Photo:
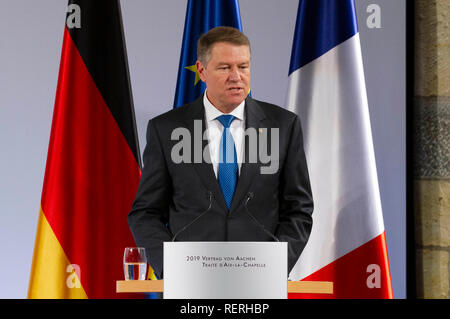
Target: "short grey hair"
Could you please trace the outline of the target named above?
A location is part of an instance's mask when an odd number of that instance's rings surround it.
[[[233,44],[238,46],[243,45],[247,46],[250,51],[250,41],[239,29],[232,27],[223,26],[219,26],[210,30],[199,38],[197,45],[197,58],[202,64],[206,65],[209,61],[211,55],[211,51],[214,44],[220,42],[224,42]]]

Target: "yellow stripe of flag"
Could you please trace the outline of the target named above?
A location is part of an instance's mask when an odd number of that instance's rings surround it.
[[[64,298],[71,299],[87,299],[87,295],[81,285],[80,280],[77,273],[77,265],[72,265],[68,259],[47,220],[41,208],[39,214],[38,224],[30,280],[28,294],[28,298],[33,299],[37,298],[42,299]]]

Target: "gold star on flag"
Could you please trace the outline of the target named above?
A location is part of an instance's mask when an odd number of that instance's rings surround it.
[[[194,87],[198,83],[200,79],[197,69],[196,64],[193,65],[184,67],[187,69],[193,72],[195,72],[195,76]]]

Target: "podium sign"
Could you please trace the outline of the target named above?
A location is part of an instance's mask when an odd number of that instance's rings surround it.
[[[287,242],[164,242],[164,299],[287,299]]]

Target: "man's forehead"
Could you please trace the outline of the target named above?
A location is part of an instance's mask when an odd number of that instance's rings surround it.
[[[236,48],[248,51],[249,55],[250,53],[250,49],[248,45],[235,44],[230,42],[217,42],[213,44],[211,48],[211,52],[216,51],[223,49],[224,45],[226,47]]]
[[[211,58],[214,57],[220,61],[216,61],[220,63],[222,63],[220,62],[226,63],[228,57],[224,52],[224,46],[214,44],[212,48],[211,53]],[[250,59],[250,51],[248,46],[244,45],[238,45],[230,44],[230,47],[237,48],[238,50],[242,52],[238,52],[238,54],[233,54],[233,57],[238,57],[242,59],[240,60],[245,60],[249,61]],[[237,53],[233,49],[233,53]],[[225,43],[223,44],[227,44],[229,43]]]

